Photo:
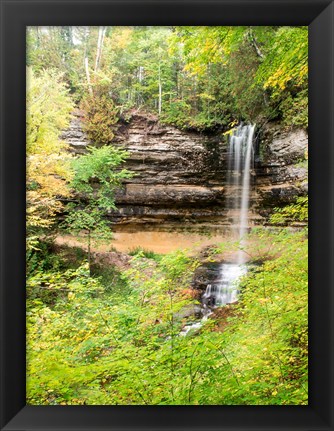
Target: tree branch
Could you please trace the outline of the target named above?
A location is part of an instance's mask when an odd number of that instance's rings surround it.
[[[251,28],[249,28],[248,34],[249,40],[255,51],[258,57],[260,57],[262,60],[264,57],[264,56],[260,49],[254,36],[253,32]]]

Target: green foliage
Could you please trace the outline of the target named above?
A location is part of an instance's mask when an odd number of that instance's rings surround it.
[[[308,124],[308,32],[306,27],[280,27],[274,33],[270,45],[268,46],[267,53],[258,70],[255,77],[255,81],[262,84],[264,89],[268,90],[273,105],[277,106],[276,110],[278,115],[282,116],[283,124],[307,128]]]
[[[27,290],[30,300],[40,300],[49,305],[54,304],[57,299],[63,299],[69,298],[73,300],[76,294],[88,295],[88,297],[103,292],[103,288],[99,283],[97,279],[90,279],[89,277],[88,264],[84,264],[76,269],[69,269],[65,271],[54,271],[50,272],[41,270],[36,271],[32,276],[28,278],[27,286]]]
[[[265,118],[282,118],[285,125],[295,125],[307,127],[307,82],[308,36],[306,27],[241,27],[178,27],[173,36],[173,50],[181,42],[183,47],[184,63],[184,68],[192,77],[196,77],[199,83],[202,79],[207,92],[213,96],[214,101],[223,100],[227,101],[224,116],[230,120],[235,119],[241,119],[260,123]],[[216,77],[213,73],[213,65],[221,69],[220,77]],[[223,119],[211,114],[209,118],[214,118],[220,125]],[[212,81],[216,81],[215,92],[212,92]],[[197,91],[196,97],[199,101],[201,94]]]
[[[280,111],[282,112],[283,124],[296,127],[308,128],[308,90],[304,89],[297,93],[294,97],[289,93],[282,101],[279,106]]]
[[[270,221],[272,224],[285,225],[289,223],[298,222],[308,222],[308,196],[303,197],[298,197],[295,203],[281,208],[276,208],[274,212],[270,217]]]
[[[89,147],[88,153],[74,160],[72,164],[74,174],[70,186],[77,197],[77,201],[69,203],[66,207],[68,214],[63,225],[65,227],[73,233],[78,233],[82,231],[86,231],[98,238],[107,235],[110,231],[108,225],[103,217],[101,210],[108,211],[115,208],[114,197],[114,190],[121,185],[122,180],[131,176],[130,172],[124,169],[122,170],[117,169],[124,161],[127,155],[125,151],[117,149],[111,146],[104,146],[99,148]]]
[[[138,108],[159,114],[162,120],[182,128],[202,130],[210,130],[222,127],[228,129],[230,122],[243,120],[260,123],[268,119],[280,119],[287,125],[307,127],[308,39],[307,27],[290,26],[217,26],[147,27],[109,27],[105,29],[103,41],[99,44],[100,27],[64,27],[50,27],[41,29],[37,27],[28,29],[28,63],[38,72],[51,66],[61,72],[77,100],[82,100],[82,105],[86,113],[86,128],[92,141],[102,144],[110,143],[113,136],[113,129],[119,114],[124,115],[128,109]],[[85,68],[83,58],[87,63]]]
[[[154,388],[155,380],[163,369],[169,377],[171,372],[168,359],[170,357],[168,336],[174,338],[179,329],[171,322],[172,313],[183,305],[185,301],[180,293],[173,294],[174,305],[170,303],[170,298],[166,293],[166,280],[163,275],[170,272],[170,265],[174,259],[160,268],[146,259],[136,257],[133,262],[133,268],[126,274],[131,288],[122,299],[113,292],[106,292],[98,280],[90,277],[86,267],[65,273],[63,277],[59,277],[59,273],[37,274],[29,280],[28,333],[28,398],[30,404],[106,404],[149,403],[149,391],[155,391],[158,398],[161,388]],[[58,299],[55,303],[50,300],[42,301],[34,295],[35,290],[45,286],[58,294]],[[176,259],[186,270],[186,261],[191,265],[190,260],[177,255]],[[162,364],[155,370],[152,366],[155,356]],[[142,282],[154,267],[156,271],[153,277]],[[61,289],[66,289],[64,294],[59,295]],[[102,299],[99,294],[105,292]],[[167,380],[165,374],[161,380]],[[42,319],[43,326],[38,325]],[[136,364],[132,360],[137,357]],[[166,356],[161,350],[162,346]]]
[[[257,79],[262,82],[265,88],[271,88],[274,95],[279,95],[281,91],[292,85],[298,88],[304,86],[308,78],[308,34],[307,27],[280,27],[275,32],[270,45],[267,50],[267,53],[257,73]]]
[[[145,249],[139,246],[137,246],[128,252],[129,255],[131,256],[135,256],[144,257],[150,259],[157,260],[155,261],[160,261],[162,257],[162,255],[156,253],[150,250]]]
[[[111,97],[107,94],[103,94],[99,93],[92,95],[88,95],[81,101],[81,107],[84,112],[84,127],[90,140],[95,144],[106,145],[111,143],[114,136],[114,128],[118,118],[118,111]]]
[[[101,214],[101,211],[94,203],[79,210],[75,204],[69,204],[66,209],[67,209],[68,213],[65,220],[62,224],[61,227],[85,241],[88,241],[90,247],[91,238],[96,241],[101,240],[107,240],[112,238],[112,233],[110,227]]]
[[[242,294],[238,312],[228,331],[230,335],[228,347],[226,353],[235,365],[234,371],[243,382],[242,397],[253,398],[256,405],[261,398],[261,403],[266,404],[265,398],[270,397],[270,404],[302,404],[307,403],[307,330],[308,326],[307,313],[308,264],[307,253],[307,242],[304,231],[293,235],[285,233],[285,240],[281,243],[284,247],[280,256],[266,263],[257,271],[251,274],[243,283]],[[275,240],[273,233],[271,238]]]
[[[191,105],[184,100],[174,99],[164,111],[161,116],[162,123],[172,124],[181,129],[187,127],[191,110]]]
[[[88,153],[73,160],[73,170],[74,174],[70,186],[77,197],[75,202],[70,202],[66,207],[67,214],[65,219],[61,226],[64,229],[74,234],[79,235],[85,231],[88,248],[88,253],[89,265],[91,262],[91,240],[101,240],[110,239],[112,234],[110,227],[104,215],[108,211],[115,209],[114,196],[115,188],[120,186],[123,180],[132,176],[129,171],[124,169],[120,170],[119,167],[124,161],[127,155],[125,151],[109,146],[104,146],[99,148],[91,147],[88,148]]]
[[[99,404],[204,405],[282,405],[307,404],[307,243],[305,232],[292,234],[286,231],[273,232],[259,230],[253,234],[253,252],[257,254],[256,246],[264,247],[263,255],[268,257],[270,244],[277,242],[279,252],[247,275],[242,282],[242,295],[238,303],[222,329],[218,315],[204,322],[201,330],[184,336],[178,335],[187,318],[177,318],[184,308],[193,305],[194,301],[189,293],[189,284],[198,262],[180,251],[167,255],[159,262],[136,255],[132,260],[130,269],[122,274],[122,279],[110,273],[102,276],[100,270],[95,274],[100,278],[90,278],[87,266],[66,272],[38,273],[28,281],[28,368],[27,391],[29,404],[54,404],[95,405]],[[49,297],[41,299],[36,293],[44,286]],[[105,286],[114,282],[114,287],[108,291]]]
[[[37,271],[47,271],[51,269],[64,269],[62,260],[59,255],[55,254],[52,249],[53,245],[51,238],[48,242],[45,238],[42,242],[38,237],[27,237],[26,260],[26,265],[27,275],[29,276],[33,274]]]
[[[69,197],[70,193],[67,182],[71,177],[71,171],[69,165],[69,157],[65,143],[60,140],[61,131],[69,125],[70,113],[74,107],[69,95],[66,86],[63,82],[61,73],[50,70],[42,71],[38,76],[29,68],[27,74],[27,121],[26,128],[27,142],[26,146],[27,152],[27,225],[28,235],[36,236],[53,225],[56,215],[63,207],[61,198]]]
[[[197,261],[192,259],[186,255],[183,251],[178,250],[176,251],[164,256],[161,261],[160,265],[171,284],[179,283],[179,287],[182,286],[186,287],[189,282],[188,276],[189,276],[187,269],[194,271],[198,265]]]
[[[76,88],[74,84],[74,78],[76,75],[72,62],[73,53],[76,51],[73,42],[73,34],[72,27],[65,26],[42,27],[36,26],[27,28],[27,65],[33,68],[38,75],[43,75],[45,71],[51,69],[56,70],[63,75],[66,83],[73,92]]]
[[[238,303],[218,309],[202,325],[185,336],[181,332],[184,326],[195,320],[192,310],[198,306],[197,295],[191,287],[193,274],[199,263],[189,252],[178,251],[164,256],[142,249],[134,249],[128,270],[98,265],[91,260],[91,241],[110,237],[111,229],[103,215],[115,209],[114,191],[132,174],[120,168],[128,153],[110,146],[118,116],[131,116],[127,109],[138,108],[159,114],[162,121],[183,128],[202,130],[229,130],[238,120],[261,121],[276,118],[288,126],[307,127],[307,29],[303,27],[224,27],[109,27],[105,29],[94,27],[31,27],[28,31],[28,62],[27,171],[28,235],[27,248],[27,400],[29,404],[56,405],[143,405],[307,405],[307,240],[305,231],[292,233],[284,230],[254,229],[246,242],[228,242],[214,246],[207,261],[217,259],[217,254],[242,248],[256,266],[241,280],[241,293]],[[67,127],[73,107],[68,88],[84,110],[87,132],[95,147],[90,147],[85,155],[72,160],[59,138],[62,130]],[[62,227],[87,240],[88,262],[79,254],[56,250],[51,242],[41,241],[41,233],[49,232],[64,201],[68,202]],[[307,221],[307,198],[302,197],[293,204],[277,210],[270,220],[274,225]]]
[[[126,151],[110,146],[104,146],[99,148],[93,147],[88,147],[86,154],[74,159],[72,164],[74,173],[70,186],[79,194],[84,194],[87,199],[93,199],[101,208],[110,209],[114,206],[113,193],[116,187],[120,186],[122,181],[131,176],[130,171],[123,169],[119,171],[119,166],[124,162],[128,154]]]
[[[104,266],[99,264],[93,263],[92,268],[92,276],[99,279],[100,282],[103,286],[108,296],[112,297],[114,301],[118,302],[122,302],[125,295],[130,294],[131,290],[128,282],[127,277],[120,269],[113,265]]]

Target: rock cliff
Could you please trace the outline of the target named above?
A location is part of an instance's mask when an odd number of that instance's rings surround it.
[[[134,112],[129,120],[120,122],[115,133],[114,145],[126,148],[130,154],[125,166],[134,172],[134,176],[125,182],[123,188],[117,192],[116,199],[118,210],[108,214],[112,221],[120,223],[159,223],[167,221],[207,222],[222,225],[230,225],[234,217],[227,208],[228,190],[226,186],[228,162],[228,145],[227,138],[221,134],[212,135],[181,131],[171,126],[161,125],[153,115]],[[257,132],[255,164],[252,174],[252,186],[250,218],[252,224],[265,223],[274,207],[293,202],[297,196],[307,193],[307,168],[304,161],[307,148],[307,134],[302,130],[283,131],[280,126],[270,125]],[[77,110],[69,129],[63,136],[75,153],[83,153],[88,142],[82,130],[80,112]]]
[[[259,141],[259,152],[255,169],[257,198],[255,204],[256,211],[266,219],[271,214],[273,207],[280,207],[294,202],[297,196],[302,196],[307,195],[308,189],[308,169],[307,165],[308,143],[308,137],[306,131],[302,129],[284,130],[278,125],[269,125],[262,130],[262,135]]]
[[[224,184],[226,180],[226,154],[218,137],[201,135],[196,133],[187,133],[170,126],[160,125],[155,117],[141,114],[134,114],[128,124],[122,124],[117,131],[115,138],[115,144],[126,148],[130,155],[126,166],[135,173],[134,177],[126,183],[123,189],[117,194],[116,199],[119,210],[118,214],[113,214],[119,221],[156,222],[181,220],[204,221],[210,218],[221,219],[224,215]]]
[[[63,132],[60,138],[65,141],[69,145],[69,149],[72,153],[79,154],[84,154],[86,151],[86,147],[89,143],[87,136],[83,129],[83,113],[78,109],[73,112],[71,121],[68,129]]]

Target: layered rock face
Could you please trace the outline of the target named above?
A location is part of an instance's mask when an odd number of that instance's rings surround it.
[[[308,189],[308,169],[307,164],[308,138],[307,133],[302,129],[288,130],[284,131],[280,126],[269,125],[263,131],[262,137],[259,143],[259,154],[255,169],[256,183],[256,190],[257,196],[254,205],[258,213],[266,219],[271,214],[274,207],[281,207],[294,202],[298,196],[303,196],[307,195]]]
[[[230,197],[227,185],[228,167],[228,139],[222,135],[209,135],[181,131],[171,126],[161,125],[153,115],[134,113],[128,123],[120,123],[115,134],[114,145],[127,149],[130,154],[125,167],[133,172],[134,176],[126,181],[116,195],[116,203],[118,210],[108,214],[111,220],[118,223],[157,223],[179,221],[183,222],[212,223],[228,227],[233,221],[233,215],[228,208],[227,201]],[[254,224],[265,223],[273,208],[294,201],[297,196],[307,193],[307,168],[298,163],[304,159],[307,146],[307,134],[302,130],[284,132],[277,126],[271,126],[264,129],[256,144],[255,166],[252,172],[252,190],[249,223]],[[68,131],[62,136],[76,153],[83,153],[88,142],[82,131],[80,112],[77,112]]]
[[[83,113],[77,109],[72,113],[72,117],[69,128],[62,133],[61,138],[63,140],[69,145],[69,150],[76,154],[83,154],[86,152],[86,148],[89,143],[87,136],[83,129],[83,123],[82,125],[83,117]]]
[[[224,204],[224,184],[226,180],[226,147],[220,142],[219,137],[201,135],[197,133],[187,133],[170,126],[160,125],[154,117],[148,117],[141,114],[135,114],[129,124],[121,125],[115,137],[115,144],[127,149],[129,153],[129,158],[126,163],[126,167],[135,173],[133,178],[127,181],[122,190],[117,193],[116,200],[119,212],[111,214],[117,221],[140,222],[146,223],[181,220],[200,222],[212,218],[222,219],[225,215]]]

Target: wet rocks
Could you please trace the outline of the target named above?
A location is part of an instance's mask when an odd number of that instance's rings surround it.
[[[174,320],[179,321],[183,319],[187,319],[192,317],[197,318],[201,318],[202,316],[202,309],[200,305],[198,304],[190,304],[186,306],[185,306],[175,313],[173,315]]]
[[[202,291],[204,292],[209,284],[213,284],[219,280],[220,274],[221,262],[205,262],[195,270],[192,282],[192,288],[198,290]]]

